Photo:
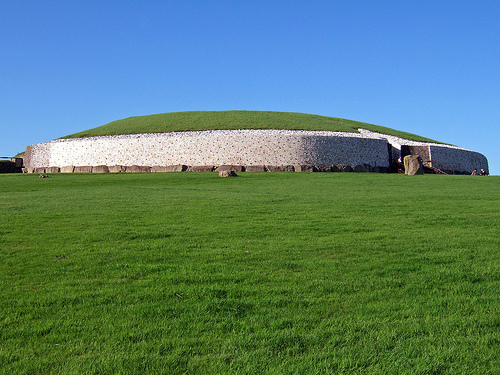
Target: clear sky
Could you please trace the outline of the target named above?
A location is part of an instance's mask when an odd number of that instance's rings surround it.
[[[420,0],[264,1],[226,0],[133,1],[123,0],[1,0],[0,5],[0,156],[12,156],[24,150],[27,145],[44,142],[126,117],[168,112],[199,110],[264,110],[298,112],[345,118],[390,127],[478,151],[488,157],[491,174],[500,174],[499,127],[500,109],[500,2],[496,0]]]

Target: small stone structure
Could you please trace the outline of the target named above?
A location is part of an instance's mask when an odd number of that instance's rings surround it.
[[[431,143],[417,142],[360,129],[360,133],[321,131],[271,130],[218,130],[107,136],[56,140],[26,147],[24,164],[27,172],[43,173],[47,170],[54,171],[58,168],[62,172],[112,172],[218,171],[227,168],[237,171],[293,171],[297,172],[318,171],[332,171],[387,172],[392,164],[407,153],[420,155],[424,162],[443,164],[458,172],[467,173],[475,169],[488,171],[488,161],[482,154],[454,146]]]

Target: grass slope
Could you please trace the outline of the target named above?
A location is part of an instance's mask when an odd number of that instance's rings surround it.
[[[58,174],[42,180],[35,175],[0,175],[0,374],[185,374],[334,374],[350,373],[391,374],[491,374],[500,372],[500,260],[499,179],[495,177],[446,176],[432,175],[416,176],[368,174],[243,173],[237,178],[222,179],[213,173],[95,175]]]
[[[413,140],[427,142],[436,142],[430,139],[384,127],[345,119],[298,113],[255,111],[195,111],[193,112],[177,112],[134,117],[119,120],[91,129],[70,135],[62,138],[73,138],[108,135],[189,131],[227,129],[277,129],[300,130],[320,130],[350,132],[357,132],[360,128]]]

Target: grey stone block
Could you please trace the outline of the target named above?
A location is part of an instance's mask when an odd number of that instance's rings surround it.
[[[109,169],[108,166],[104,165],[100,165],[98,166],[94,166],[92,170],[92,173],[109,173]]]
[[[58,173],[60,172],[60,168],[58,167],[51,166],[53,167],[48,167],[45,169],[45,173]]]
[[[149,173],[150,171],[150,167],[148,166],[143,166],[133,165],[131,166],[127,166],[125,170],[126,173]]]
[[[114,165],[112,166],[108,166],[108,169],[110,173],[124,173],[126,169],[126,167],[121,165]]]
[[[249,165],[251,166],[246,166],[245,169],[246,172],[264,172],[266,171],[266,167],[263,165]]]
[[[61,173],[73,173],[74,171],[74,166],[65,166],[61,167]]]
[[[91,173],[92,171],[92,166],[75,166],[74,169],[74,173]]]
[[[189,166],[187,170],[187,171],[192,172],[213,172],[214,170],[214,166]]]
[[[170,172],[182,172],[187,170],[187,166],[178,164],[180,165],[162,166],[155,166],[151,167],[151,172],[159,173]]]
[[[226,170],[238,172],[242,172],[246,169],[243,166],[239,165],[220,165],[214,170],[217,171],[222,171]]]

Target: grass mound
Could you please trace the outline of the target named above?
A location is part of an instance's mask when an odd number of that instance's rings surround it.
[[[316,130],[350,132],[357,132],[360,128],[422,142],[437,142],[414,134],[399,131],[389,128],[371,124],[338,118],[299,113],[260,111],[194,111],[192,112],[179,112],[158,114],[125,118],[91,129],[69,135],[62,138],[73,138],[97,136],[125,134],[154,133],[209,130],[244,129],[274,129],[297,130]]]
[[[349,374],[499,374],[500,316],[500,233],[498,178],[426,175],[418,176],[342,173],[242,173],[238,179],[220,179],[216,173],[156,173],[147,174],[55,174],[43,180],[34,175],[0,175],[0,374]]]

